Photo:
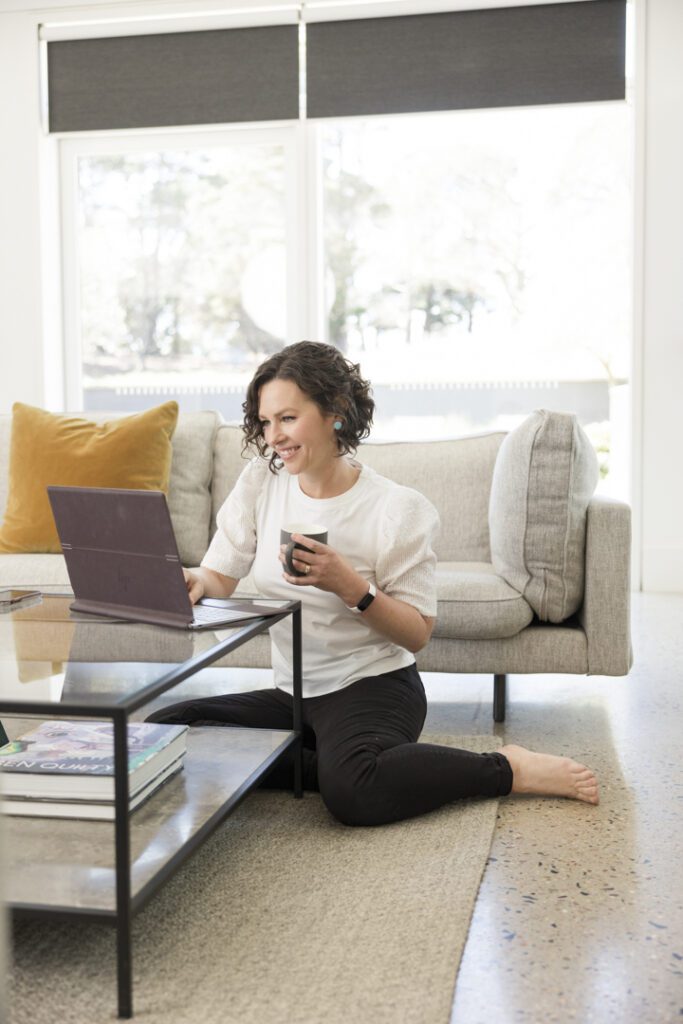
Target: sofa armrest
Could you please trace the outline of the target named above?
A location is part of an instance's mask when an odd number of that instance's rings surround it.
[[[631,511],[628,504],[600,496],[590,500],[587,511],[584,600],[578,616],[587,637],[588,674],[613,675],[627,675],[632,663],[630,628]]]

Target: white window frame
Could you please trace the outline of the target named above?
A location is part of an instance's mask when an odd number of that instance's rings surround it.
[[[284,153],[285,177],[285,224],[287,283],[287,338],[291,341],[322,336],[324,313],[319,300],[315,281],[321,273],[321,204],[309,198],[321,193],[316,156],[318,133],[316,127],[298,122],[275,124],[202,126],[197,128],[149,129],[72,134],[57,136],[61,231],[62,344],[66,409],[79,409],[83,407],[82,349],[78,239],[78,159],[85,156],[132,153],[154,149],[190,148],[197,149],[254,144],[282,146]]]

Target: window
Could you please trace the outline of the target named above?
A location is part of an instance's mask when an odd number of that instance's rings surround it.
[[[72,271],[72,323],[80,347],[71,353],[71,384],[76,406],[87,409],[140,408],[153,404],[156,395],[177,396],[186,408],[216,405],[215,395],[223,393],[223,414],[239,418],[245,384],[264,355],[282,348],[295,325],[296,311],[288,299],[288,250],[295,247],[286,185],[291,157],[289,139],[282,133],[226,133],[163,139],[136,137],[126,140],[67,141],[64,145],[65,180],[71,183],[76,210],[75,231],[67,240]]]
[[[372,439],[446,437],[492,429],[510,429],[536,407],[576,411],[599,453],[603,491],[628,498],[631,215],[630,146],[631,107],[611,102],[342,119],[270,128],[82,135],[60,139],[65,210],[66,325],[69,341],[69,406],[88,409],[140,409],[174,396],[184,409],[217,408],[229,420],[240,419],[245,386],[259,362],[288,342],[306,337],[330,340],[354,359],[373,382],[378,411]]]
[[[630,111],[625,102],[520,108],[330,122],[323,128],[324,220],[328,338],[359,362],[374,384],[379,413],[374,436],[381,439],[443,437],[492,429],[511,429],[536,407],[576,411],[599,453],[604,490],[627,496],[628,396],[630,341],[631,184],[629,170]]]

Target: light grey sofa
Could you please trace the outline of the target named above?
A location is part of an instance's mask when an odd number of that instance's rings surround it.
[[[431,641],[416,657],[420,670],[450,673],[491,673],[494,677],[494,719],[504,720],[506,674],[563,673],[619,676],[628,673],[631,663],[630,628],[630,509],[623,503],[593,496],[583,511],[577,535],[580,570],[578,608],[562,622],[542,621],[521,591],[501,576],[492,563],[489,505],[495,470],[505,433],[490,433],[456,440],[362,445],[357,457],[387,477],[422,491],[436,507],[441,517],[441,534],[437,545],[438,617]],[[215,528],[215,516],[243,466],[240,428],[223,423],[217,413],[207,412],[181,413],[174,436],[169,504],[183,564],[198,565]],[[61,554],[1,554],[0,559],[0,586],[33,586],[69,583]],[[235,654],[232,664],[262,668],[270,664],[267,638],[258,637]],[[6,504],[11,416],[0,416],[0,512]],[[241,582],[237,594],[255,593],[249,577]],[[514,486],[498,472],[497,490]],[[92,419],[111,419],[112,415],[80,414]],[[505,519],[499,519],[495,530],[505,533]],[[508,472],[516,473],[515,462],[507,462]],[[522,541],[534,535],[524,527]],[[533,563],[534,551],[523,556]]]

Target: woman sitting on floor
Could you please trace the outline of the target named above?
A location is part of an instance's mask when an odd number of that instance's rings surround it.
[[[439,518],[431,503],[418,492],[384,478],[352,457],[360,441],[369,435],[374,409],[369,384],[335,346],[303,341],[285,348],[261,364],[248,388],[244,409],[245,446],[256,450],[218,514],[217,531],[199,568],[184,571],[192,603],[203,597],[228,598],[252,568],[258,593],[267,598],[302,599],[304,788],[319,791],[331,814],[348,825],[377,825],[416,816],[461,798],[527,793],[570,797],[597,805],[599,788],[593,771],[576,761],[506,745],[500,751],[482,754],[418,742],[428,706],[414,656],[430,640],[436,613],[434,540]],[[194,725],[241,726],[288,730],[292,723],[291,627],[285,621],[270,628],[275,688],[185,701],[154,713],[149,720]],[[291,564],[301,575],[287,573],[279,530],[291,523],[323,524],[328,544],[295,534],[292,538],[312,550],[297,549]],[[292,787],[292,763],[276,768],[264,783],[271,787]]]

